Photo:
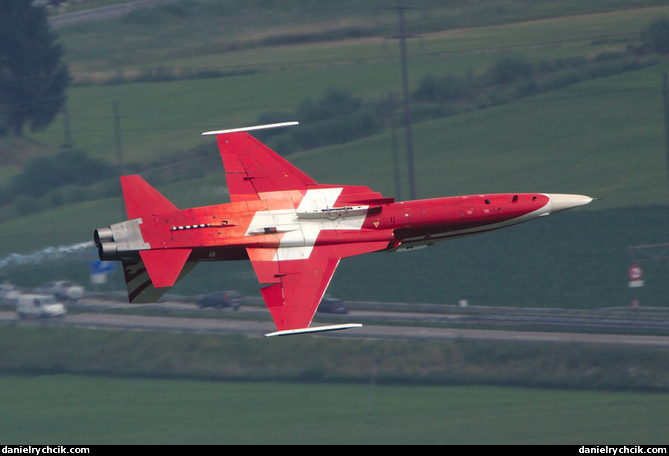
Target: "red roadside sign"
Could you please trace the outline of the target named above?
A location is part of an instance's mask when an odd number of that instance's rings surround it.
[[[629,286],[630,288],[635,287],[641,287],[644,285],[644,281],[642,280],[643,272],[642,268],[638,265],[633,265],[628,268]]]

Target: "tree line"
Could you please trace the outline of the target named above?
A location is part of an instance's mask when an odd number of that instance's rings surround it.
[[[62,62],[63,49],[56,41],[58,36],[49,29],[45,8],[26,0],[1,0],[0,5],[0,137],[10,133],[21,136],[26,125],[36,132],[45,129],[65,105],[67,89],[70,83],[70,77],[67,65]]]

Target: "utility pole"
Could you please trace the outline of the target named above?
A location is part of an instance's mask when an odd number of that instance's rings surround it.
[[[410,104],[406,43],[407,36],[405,30],[405,11],[409,9],[416,9],[413,7],[403,6],[402,0],[398,0],[398,5],[394,7],[389,7],[385,9],[397,10],[399,17],[399,28],[400,52],[402,75],[404,119],[407,149],[407,164],[409,177],[410,195],[411,199],[416,199],[416,192],[412,134],[411,127]]]
[[[402,200],[402,196],[399,158],[398,154],[395,119],[395,115],[390,119],[391,135],[391,142],[393,159],[395,192],[395,196],[398,200]]]
[[[125,174],[121,141],[120,115],[119,112],[119,104],[118,100],[114,100],[112,105],[112,109],[114,120],[114,126],[116,145],[116,152],[119,171],[119,175],[121,176]]]
[[[667,177],[669,180],[669,86],[667,72],[663,72],[663,97],[664,119],[665,140],[666,154]]]
[[[64,139],[63,144],[62,142],[61,148],[66,149],[72,148],[73,144],[71,135],[69,119],[69,111],[66,104],[62,111],[63,117]]]
[[[388,93],[388,101],[383,112],[383,116],[385,121],[386,127],[390,129],[391,133],[391,146],[393,162],[395,191],[394,196],[397,200],[402,200],[402,190],[400,170],[400,159],[398,151],[397,136],[396,132],[397,126],[397,101],[394,93]]]

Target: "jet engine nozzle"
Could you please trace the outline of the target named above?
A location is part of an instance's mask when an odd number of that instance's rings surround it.
[[[118,250],[116,243],[112,242],[99,243],[98,247],[99,259],[102,261],[110,261],[119,260],[120,258]]]
[[[138,252],[141,250],[146,250],[150,249],[150,245],[143,240],[142,234],[140,229],[141,219],[134,219],[94,230],[94,241],[98,249],[100,261],[111,261],[138,258]]]
[[[94,241],[96,246],[100,246],[101,244],[106,242],[110,242],[114,240],[113,233],[110,227],[100,228],[94,231]]]

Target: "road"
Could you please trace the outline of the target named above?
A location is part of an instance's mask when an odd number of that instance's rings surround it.
[[[175,314],[165,316],[139,315],[120,313],[100,312],[114,308],[138,308],[124,303],[94,299],[85,299],[71,307],[74,311],[63,318],[47,320],[19,320],[13,311],[0,311],[0,322],[36,325],[61,325],[105,329],[126,329],[189,332],[219,334],[238,334],[253,338],[259,338],[275,329],[267,311],[263,307],[243,306],[234,318],[225,318],[234,312],[229,309],[199,309],[192,304],[174,302],[144,306],[150,309],[157,309]],[[347,315],[327,317],[347,322],[363,322],[363,327],[339,332],[321,333],[316,337],[366,338],[377,339],[472,340],[577,343],[669,346],[669,336],[659,335],[608,334],[582,332],[559,332],[527,330],[526,324],[524,330],[467,328],[463,327],[439,327],[446,321],[457,322],[461,315],[386,312],[376,311],[353,311]],[[322,316],[317,314],[314,325],[323,325]],[[515,314],[522,314],[523,309],[515,309]]]
[[[137,9],[154,7],[159,5],[173,3],[180,0],[138,0],[130,2],[124,3],[69,13],[62,14],[49,17],[49,23],[54,29],[65,26],[94,21],[109,19],[119,17]],[[207,0],[198,0],[202,2]]]

